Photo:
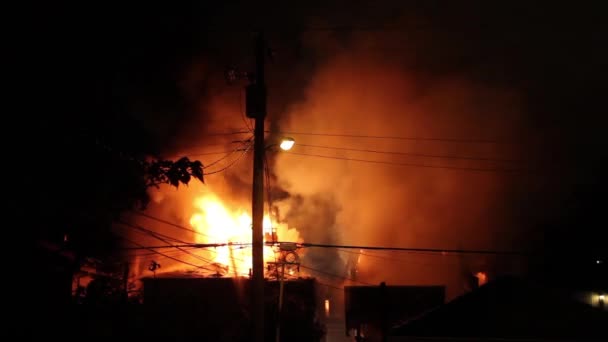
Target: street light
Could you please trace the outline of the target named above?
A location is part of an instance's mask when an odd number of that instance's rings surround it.
[[[279,146],[283,151],[287,151],[291,149],[294,145],[295,144],[295,140],[293,138],[289,137],[286,137],[282,139]]]

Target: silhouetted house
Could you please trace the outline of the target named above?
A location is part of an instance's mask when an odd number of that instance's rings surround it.
[[[148,327],[154,331],[151,336],[199,337],[209,341],[248,341],[252,322],[250,314],[250,280],[246,278],[196,278],[159,276],[155,278],[143,278],[143,306],[146,318],[139,320],[142,329]],[[319,341],[323,331],[317,319],[317,308],[316,281],[312,278],[301,278],[296,280],[285,281],[284,286],[283,309],[281,319],[281,341]],[[275,281],[265,281],[265,335],[268,340],[274,341],[278,316],[279,283]]]
[[[33,256],[36,260],[37,272],[37,277],[44,282],[44,286],[39,287],[34,291],[29,294],[33,303],[38,305],[54,307],[56,309],[58,305],[66,305],[71,303],[72,297],[72,277],[75,267],[75,257],[74,253],[66,249],[61,245],[52,242],[47,240],[41,240],[36,243]]]
[[[386,335],[390,327],[406,319],[414,317],[428,310],[444,304],[445,298],[445,286],[387,286],[383,283],[379,286],[345,286],[345,310],[347,335],[360,338],[365,336],[365,341],[382,341],[382,336]]]
[[[536,282],[513,277],[504,277],[489,283],[417,318],[411,320],[391,330],[388,341],[479,341],[499,339],[509,341],[537,340],[550,341],[575,340],[608,340],[608,312],[582,303],[573,299],[570,293],[540,284]]]

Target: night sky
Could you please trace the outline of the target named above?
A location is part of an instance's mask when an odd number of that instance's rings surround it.
[[[35,154],[24,148],[24,156],[39,163],[35,178],[44,182],[32,182],[27,189],[37,200],[31,214],[40,234],[45,235],[50,226],[92,221],[99,203],[112,203],[120,196],[122,172],[114,167],[100,144],[132,156],[164,156],[218,142],[211,134],[223,127],[208,109],[228,86],[223,78],[226,67],[237,66],[246,70],[253,68],[253,32],[264,29],[275,60],[268,63],[269,127],[282,130],[293,104],[306,100],[317,85],[315,75],[332,61],[333,56],[364,55],[364,60],[386,60],[407,70],[414,94],[440,79],[451,78],[474,85],[468,93],[480,94],[479,104],[490,110],[466,119],[479,121],[459,132],[458,118],[450,118],[428,136],[501,140],[510,145],[508,156],[525,157],[530,172],[503,183],[496,221],[517,223],[511,248],[542,253],[541,263],[550,270],[579,270],[601,259],[608,263],[605,213],[607,160],[605,92],[608,75],[608,19],[599,2],[420,1],[338,2],[280,2],[260,8],[252,4],[231,6],[220,1],[194,5],[135,5],[81,4],[72,6],[49,3],[32,8],[22,43],[25,64],[23,76],[27,88],[26,141],[37,146]],[[490,122],[508,122],[510,104],[518,108],[517,129],[502,129]],[[361,74],[363,79],[368,71],[354,67],[344,72],[346,76]],[[339,124],[315,131],[341,133]],[[503,94],[514,94],[515,102],[503,101]],[[493,89],[500,89],[500,99],[493,103]],[[229,117],[226,121],[242,123],[239,117]],[[356,134],[379,133],[349,130]],[[75,205],[85,214],[77,216]]]

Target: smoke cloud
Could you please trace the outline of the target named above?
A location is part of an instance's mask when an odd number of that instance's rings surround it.
[[[394,55],[390,56],[369,50],[364,39],[362,45],[354,44],[328,58],[313,74],[302,101],[292,104],[279,123],[281,131],[292,132],[297,144],[292,153],[277,154],[275,168],[279,185],[291,195],[281,204],[288,209],[285,218],[295,222],[305,241],[337,244],[449,249],[512,249],[508,222],[496,220],[504,215],[508,187],[516,175],[505,171],[519,168],[512,162],[439,158],[353,151],[347,149],[354,149],[430,155],[465,156],[493,159],[516,159],[520,157],[519,145],[502,143],[522,134],[523,124],[519,95],[511,90],[477,82],[457,73],[439,76],[420,73]],[[450,282],[449,295],[459,292],[460,272],[488,271],[488,261],[463,257],[364,252],[359,263],[359,280],[372,283],[440,284]],[[308,253],[309,261],[344,275],[351,252],[317,251]],[[477,143],[331,136],[331,134],[362,135],[384,137],[408,137],[500,141],[501,143]],[[486,169],[495,171],[458,170],[450,168]],[[327,266],[328,260],[333,260],[333,266]],[[295,134],[313,133],[322,135]]]
[[[302,61],[290,60],[269,66],[269,115],[266,125],[274,132],[267,138],[276,139],[282,131],[296,139],[292,152],[270,153],[268,157],[271,170],[271,198],[278,221],[298,230],[304,241],[316,243],[448,249],[516,250],[518,234],[507,215],[512,208],[512,188],[518,181],[521,164],[514,161],[523,157],[521,136],[526,136],[526,123],[520,94],[509,87],[479,79],[477,68],[439,68],[437,58],[424,62],[423,53],[436,56],[422,41],[389,33],[382,39],[368,32],[348,35],[302,34],[301,48],[311,52]],[[479,271],[494,273],[510,271],[512,262],[486,257],[420,254],[309,248],[301,259],[313,275],[334,277],[334,281],[354,275],[359,283],[418,284],[448,284],[448,298],[461,293],[464,287],[463,277]],[[238,141],[248,139],[248,135],[213,135],[217,132],[243,131],[250,122],[244,116],[243,85],[227,86],[220,72],[222,65],[193,64],[187,68],[181,84],[185,98],[193,112],[189,121],[183,124],[182,133],[167,145],[166,157],[187,156],[209,165],[223,156],[204,153],[244,149]],[[194,198],[204,191],[211,191],[221,197],[228,207],[249,212],[251,193],[251,154],[246,155],[232,165],[240,152],[209,166],[208,173],[230,165],[226,170],[206,177],[206,184],[159,191],[149,212],[187,226],[193,211]],[[393,139],[388,137],[443,138],[449,140]],[[373,138],[334,136],[330,134],[377,136]],[[453,157],[470,157],[488,160],[479,160]],[[162,224],[154,227],[166,231]],[[391,152],[396,154],[357,151]]]

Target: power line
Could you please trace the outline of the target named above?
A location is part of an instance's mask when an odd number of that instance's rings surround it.
[[[128,242],[137,246],[139,247],[135,247],[133,248],[148,249],[157,254],[175,261],[186,265],[205,270],[214,272],[214,271],[210,269],[203,266],[197,265],[180,259],[167,255],[164,253],[157,251],[156,250],[142,245],[136,242],[122,236],[121,237],[121,238]]]
[[[227,158],[231,155],[239,151],[242,151],[242,145],[245,145],[245,143],[241,143],[241,146],[236,147],[236,148],[229,152],[225,155],[219,159],[209,164],[205,165],[205,168],[208,168],[214,165]],[[249,148],[251,144],[250,143],[246,146]]]
[[[383,154],[401,155],[408,156],[418,157],[439,158],[453,159],[474,160],[481,161],[504,162],[524,162],[521,160],[507,159],[491,158],[481,157],[463,156],[443,155],[439,155],[425,154],[405,152],[389,151],[383,151],[367,149],[362,149],[328,146],[312,145],[299,143],[296,145],[301,146],[325,149],[341,150],[372,153]]]
[[[446,138],[409,137],[403,136],[376,135],[365,135],[355,134],[333,133],[300,132],[286,131],[279,131],[275,132],[269,131],[265,131],[268,133],[291,135],[325,136],[334,137],[362,138],[369,139],[382,139],[401,140],[424,141],[450,142],[457,143],[470,143],[493,144],[513,144],[510,142],[493,140],[477,139],[468,139]]]
[[[384,255],[380,255],[374,254],[364,253],[361,251],[354,251],[350,250],[338,249],[338,251],[346,253],[359,255],[378,258],[382,259],[391,260],[406,261],[405,259],[398,257],[392,257]],[[410,253],[415,255],[432,256],[436,256],[439,254],[435,253],[428,252],[406,251],[401,251],[403,252]]]
[[[145,258],[156,255],[158,254],[154,252],[137,253],[137,250],[135,253],[131,254],[127,254],[127,256],[132,257],[137,257]],[[176,249],[176,250],[164,252],[164,253],[173,255],[183,253],[181,250]],[[188,247],[193,249],[197,247],[195,247]]]
[[[306,247],[333,248],[351,249],[374,250],[392,250],[397,251],[420,252],[444,253],[467,254],[480,254],[503,255],[525,256],[530,254],[525,252],[515,251],[507,251],[485,250],[452,249],[423,248],[392,247],[376,246],[364,246],[342,245],[307,243],[298,243],[299,246]]]
[[[234,135],[247,134],[251,134],[251,132],[249,131],[235,131],[229,132],[231,131],[227,131],[225,132],[206,133],[202,135],[204,136],[217,136]]]
[[[205,234],[198,231],[194,229],[183,226],[163,219],[152,216],[148,214],[142,213],[135,211],[131,211],[136,215],[142,216],[155,221],[180,229],[191,232],[195,234],[209,238],[211,238],[211,236]]]
[[[339,290],[344,290],[344,288],[342,287],[340,287],[328,284],[321,282],[320,283],[317,279],[317,283],[320,285],[331,288]]]
[[[347,277],[338,275],[325,271],[314,268],[300,264],[300,267],[308,269],[318,273],[327,275],[336,278],[338,278],[358,283],[366,285],[372,285],[372,284],[352,279],[351,279]]]
[[[169,244],[165,245],[145,246],[141,245],[138,247],[126,247],[122,250],[140,250],[144,249],[151,250],[161,249],[176,248],[195,248],[199,249],[203,248],[224,247],[232,247],[230,246],[243,247],[250,246],[252,243],[234,243],[228,242],[230,243],[202,243],[180,244]]]
[[[191,232],[202,236],[206,238],[213,238],[212,236],[202,233],[190,228],[186,227],[180,225],[148,214],[142,213],[136,211],[132,211],[134,214],[145,217],[152,220],[183,230]],[[234,246],[239,247],[244,247],[251,246],[251,243],[234,243],[230,242],[228,243],[206,243],[208,244],[194,243],[190,244],[186,243],[178,246],[184,248],[189,246],[195,248],[204,248]],[[172,246],[154,246],[154,248],[169,248]],[[241,259],[233,256],[232,258],[239,261],[245,261]],[[208,250],[211,252],[217,253],[217,251],[213,250]]]
[[[229,153],[233,150],[220,151],[212,152],[203,152],[197,149],[196,151],[183,151],[178,147],[173,148],[173,150],[181,151],[180,152],[180,154],[183,154],[188,156],[207,155],[221,154],[225,153]],[[240,143],[241,144],[248,141],[249,140],[238,140],[234,141],[221,143],[209,144],[211,143],[205,143],[203,147],[202,145],[200,148],[214,147],[225,147],[230,148],[229,146],[236,143]]]
[[[530,253],[519,251],[478,250],[468,249],[450,249],[428,248],[398,247],[376,246],[339,245],[328,244],[310,243],[302,242],[302,243],[279,241],[277,241],[278,244],[285,243],[295,244],[302,248],[310,247],[348,249],[375,250],[400,251],[411,252],[416,252],[439,253],[443,255],[448,254],[478,254],[501,255],[524,256],[528,256],[532,254]],[[252,243],[237,243],[231,242],[229,243],[223,243],[201,244],[197,243],[193,244],[180,245],[179,247],[189,247],[204,248],[213,247],[236,246],[250,246]],[[126,248],[129,249],[152,249],[173,248],[177,245],[161,245],[157,246],[144,246],[136,248]],[[268,243],[265,245],[272,245]]]
[[[137,232],[155,237],[159,236],[172,241],[183,244],[189,244],[189,243],[179,239],[160,233],[154,231],[140,226],[138,225],[133,225],[125,222],[121,220],[116,221],[123,226],[129,228],[136,229],[136,233]]]
[[[240,156],[235,159],[230,163],[224,167],[218,170],[213,171],[205,173],[203,174],[206,175],[210,175],[219,173],[224,171],[231,167],[235,164],[250,150],[251,146],[250,144]]]
[[[140,230],[146,232],[152,236],[153,237],[163,242],[168,243],[167,239],[163,238],[163,234],[160,234],[148,229],[141,227],[137,225],[128,223],[123,221],[119,221],[119,223],[131,228]],[[213,263],[213,261],[200,256],[182,248],[174,245],[177,249],[194,257],[199,260],[209,263]],[[176,239],[173,239],[179,241],[178,242],[184,243],[183,241]],[[169,237],[168,238],[172,239],[174,238]]]
[[[442,169],[455,170],[468,171],[481,172],[502,172],[509,173],[526,172],[529,170],[517,169],[489,168],[460,167],[454,166],[445,166],[409,163],[384,161],[351,158],[313,154],[297,153],[298,152],[285,151],[284,153],[287,155],[296,155],[331,159],[351,161],[380,164],[412,167],[425,168]]]
[[[218,151],[214,152],[209,152],[191,153],[185,153],[186,156],[193,157],[209,155],[228,154],[229,154],[235,151]]]

